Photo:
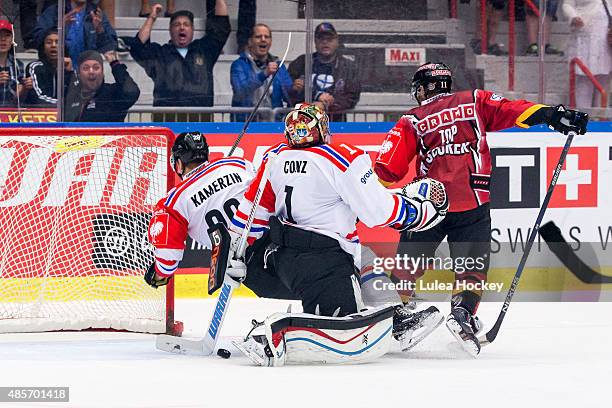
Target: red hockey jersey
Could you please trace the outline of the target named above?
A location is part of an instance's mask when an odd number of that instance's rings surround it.
[[[396,182],[402,179],[408,171],[409,164],[416,154],[416,173],[418,177],[429,177],[438,180],[444,184],[449,198],[451,212],[459,212],[473,209],[489,201],[489,189],[491,169],[491,158],[486,136],[486,131],[497,131],[515,126],[530,127],[523,122],[542,106],[523,100],[511,101],[490,91],[474,90],[434,96],[406,113],[389,132],[380,149],[375,165],[375,171],[380,179],[386,182]]]

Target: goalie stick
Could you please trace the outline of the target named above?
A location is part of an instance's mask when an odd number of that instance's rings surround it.
[[[573,138],[577,133],[570,131],[556,167],[550,182],[547,192],[540,209],[533,228],[532,228],[522,256],[503,305],[496,321],[492,328],[484,335],[478,338],[481,346],[485,346],[493,342],[497,336],[520,280],[523,270],[536,236],[552,195],[565,160],[571,145]]]
[[[158,335],[156,339],[156,348],[164,351],[182,354],[192,354],[211,355],[213,352],[217,343],[223,322],[227,313],[229,303],[235,290],[240,286],[240,282],[236,281],[226,274],[209,324],[204,337],[201,339],[189,339],[168,335]],[[238,243],[235,259],[243,259],[246,250],[248,234],[255,218],[255,214],[258,207],[270,173],[270,169],[274,164],[276,158],[276,154],[270,152],[256,193],[250,213]]]

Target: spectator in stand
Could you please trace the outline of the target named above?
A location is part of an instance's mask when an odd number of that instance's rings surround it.
[[[312,56],[312,97],[313,103],[326,111],[332,121],[346,121],[346,111],[355,107],[360,97],[361,87],[354,55],[348,55],[338,51],[339,45],[338,35],[333,25],[325,21],[315,28],[315,45],[316,51]],[[289,65],[289,72],[294,82],[290,92],[293,105],[304,100],[304,89],[305,55],[301,55]]]
[[[508,53],[502,49],[502,45],[496,42],[496,39],[500,22],[503,15],[506,4],[506,0],[487,0],[487,41],[488,45],[487,50],[487,54],[498,56],[508,55]],[[481,52],[481,39],[475,39],[470,42],[472,48],[475,53],[480,54]],[[480,15],[480,7],[475,8],[478,18]],[[470,0],[461,0],[461,3],[470,3]]]
[[[32,82],[30,78],[25,78],[24,71],[24,67],[23,62],[15,58],[13,25],[7,20],[0,19],[0,107],[19,107],[23,102],[28,92],[32,87]]]
[[[37,46],[34,41],[33,32],[37,22],[38,10],[38,3],[42,2],[42,6],[41,10],[43,11],[51,5],[57,4],[57,0],[44,0],[44,2],[40,0],[20,0],[20,10],[19,8],[21,33],[24,48],[32,51],[37,48]]]
[[[239,0],[238,8],[236,40],[237,38],[237,53],[240,53],[245,50],[248,45],[248,42],[251,35],[251,30],[256,22],[256,0]],[[206,7],[207,15],[211,15],[214,9],[217,0],[206,0]]]
[[[126,66],[119,61],[116,51],[108,51],[103,55],[111,67],[115,83],[111,84],[104,83],[104,68],[102,56],[97,51],[89,50],[83,52],[78,58],[78,78],[74,78],[70,81],[65,102],[64,121],[69,122],[123,122],[130,107],[134,105],[138,99],[140,94],[139,88],[129,74]]]
[[[115,28],[115,0],[99,0],[99,6],[100,8],[104,13],[107,17],[111,26]]]
[[[149,0],[141,0],[141,8],[138,16],[141,17],[149,17],[151,13],[151,8]],[[167,4],[165,14],[164,12],[164,17],[171,17],[171,16],[175,11],[175,0],[167,0]]]
[[[96,50],[101,53],[117,49],[117,36],[107,17],[100,9],[95,1],[89,0],[72,0],[67,1],[64,20],[65,24],[65,48],[72,57],[73,66],[77,66],[77,58],[84,50]],[[57,4],[47,8],[40,16],[33,34],[36,47],[40,47],[48,30],[57,26]]]
[[[239,0],[238,13],[238,26],[236,35],[237,39],[237,53],[241,52],[246,48],[250,33],[251,28],[256,24],[256,0]],[[141,9],[138,17],[149,17],[151,10],[150,2],[147,0],[141,0]],[[216,0],[206,0],[206,16],[210,16],[215,15]],[[167,6],[163,17],[171,17],[175,9],[175,4],[174,0],[167,0]]]
[[[26,68],[26,76],[32,79],[32,88],[28,94],[25,102],[27,106],[35,106],[56,107],[57,101],[57,89],[56,82],[58,62],[58,43],[59,39],[57,29],[53,28],[48,31],[43,43],[38,51],[39,60],[29,63]],[[68,79],[72,70],[72,63],[70,57],[65,57],[62,65],[65,72],[65,78]],[[65,86],[69,85],[67,80]]]
[[[233,91],[232,106],[237,107],[253,107],[262,95],[267,84],[271,79],[274,73],[278,71],[274,80],[262,102],[261,107],[276,108],[285,106],[284,102],[290,103],[288,92],[292,86],[292,80],[285,66],[280,64],[279,58],[269,53],[272,42],[272,31],[266,24],[256,24],[249,39],[247,49],[240,53],[240,57],[231,64],[231,83]],[[245,121],[249,114],[236,114],[232,116],[232,121]],[[256,120],[266,121],[268,117],[256,117]]]
[[[154,106],[193,106],[208,107],[214,104],[213,68],[231,31],[225,0],[217,0],[215,14],[206,19],[206,34],[201,38],[194,41],[193,14],[189,11],[183,10],[175,12],[170,19],[170,42],[162,45],[150,41],[151,30],[157,18],[161,13],[163,7],[159,4],[155,4],[151,13],[132,42],[130,52],[135,61],[144,68],[147,74],[154,81]]]
[[[526,5],[526,22],[527,34],[529,45],[526,51],[525,55],[532,56],[536,56],[539,54],[538,41],[539,25],[539,20],[532,8]],[[549,43],[550,39],[551,26],[553,18],[556,14],[558,6],[558,0],[548,0],[546,3],[546,14],[544,20],[544,31],[543,35],[545,46],[544,54],[561,56],[565,53],[557,49],[556,49]],[[539,7],[539,0],[532,0],[536,7]]]
[[[580,58],[594,75],[599,83],[603,85],[604,89],[608,89],[612,70],[612,50],[607,40],[608,28],[608,18],[604,4],[604,0],[565,0],[562,6],[562,11],[569,21],[570,27],[570,37],[568,43],[568,56],[570,60],[575,57]],[[576,103],[578,108],[589,108],[593,106],[600,106],[600,94],[596,92],[593,82],[578,68],[576,80]],[[607,1],[608,10],[612,11],[612,1]]]

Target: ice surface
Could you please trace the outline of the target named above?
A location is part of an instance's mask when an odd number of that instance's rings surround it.
[[[229,361],[216,357],[199,357],[169,354],[155,349],[154,335],[98,332],[74,333],[0,334],[0,386],[70,386],[70,403],[17,403],[15,407],[233,407],[401,408],[454,407],[604,407],[610,404],[605,393],[612,377],[612,303],[517,303],[512,305],[497,340],[483,350],[478,358],[472,359],[462,353],[443,325],[408,354],[396,350],[374,363],[356,366],[288,366],[280,368],[254,367],[230,345],[228,336],[245,335],[252,317],[261,318],[272,312],[286,310],[288,302],[253,299],[233,299],[223,330],[222,346],[233,352]],[[185,321],[185,336],[202,336],[213,306],[212,300],[177,300],[177,320]],[[486,323],[492,324],[499,310],[499,304],[483,303],[478,314]],[[448,304],[440,304],[441,311],[448,313]],[[1,408],[12,405],[0,403]]]

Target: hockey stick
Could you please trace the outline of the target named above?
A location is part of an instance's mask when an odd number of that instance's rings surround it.
[[[554,172],[545,197],[535,222],[534,226],[531,231],[521,259],[509,289],[504,303],[496,321],[492,328],[483,336],[478,339],[482,347],[493,342],[497,336],[518,285],[528,257],[531,249],[534,242],[550,200],[574,136],[577,133],[570,131]]]
[[[603,275],[590,267],[581,259],[576,255],[561,233],[560,229],[556,225],[553,220],[541,226],[539,232],[549,248],[574,276],[584,283],[589,284],[608,284],[612,283],[612,276]]]
[[[283,56],[280,62],[279,62],[277,71],[273,74],[271,79],[267,81],[264,91],[253,109],[245,122],[243,127],[234,143],[231,148],[227,156],[231,156],[234,152],[244,135],[248,127],[254,118],[264,98],[267,94],[276,76],[280,70],[283,65],[285,61],[291,44],[292,32],[289,32],[289,34],[287,46]]]
[[[215,349],[219,336],[223,322],[227,313],[229,303],[235,290],[240,286],[240,282],[233,279],[226,274],[209,324],[204,337],[201,339],[192,340],[169,335],[158,335],[156,339],[156,348],[164,351],[182,354],[190,354],[211,355]],[[243,231],[238,242],[238,248],[236,252],[237,259],[243,259],[246,250],[248,235],[254,220],[256,211],[259,206],[260,201],[269,178],[270,169],[274,164],[276,157],[274,153],[270,152],[254,199],[253,204]]]

